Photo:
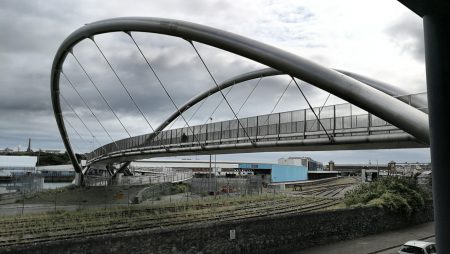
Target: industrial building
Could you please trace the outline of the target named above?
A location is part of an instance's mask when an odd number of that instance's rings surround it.
[[[261,164],[239,163],[239,169],[252,171],[254,175],[258,175],[262,176],[263,180],[270,180],[267,182],[275,183],[280,182],[284,182],[303,181],[308,180],[308,176],[307,167],[303,166],[290,165],[270,164]]]
[[[39,174],[44,178],[46,182],[71,182],[75,176],[75,172],[72,165],[37,166],[38,162],[38,156],[0,156],[0,181],[8,182],[14,177],[33,174],[35,175]]]
[[[307,167],[300,165],[282,165],[278,164],[256,163],[232,162],[187,161],[186,161],[138,161],[131,164],[133,172],[153,172],[168,170],[177,170],[190,169],[197,178],[213,176],[214,177],[224,177],[233,178],[251,175],[260,175],[265,183],[277,182],[302,181],[308,180],[308,172]]]
[[[0,156],[0,180],[9,180],[13,176],[35,173],[36,172],[37,156]]]
[[[34,156],[0,156],[0,182],[6,183],[4,190],[2,189],[0,192],[7,192],[8,194],[15,193],[34,193],[43,189],[44,178],[36,171],[36,166],[38,159]],[[5,202],[4,197],[0,198],[0,202]],[[15,197],[7,197],[14,201]]]
[[[69,165],[62,165],[42,166],[38,167],[37,171],[41,173],[41,175],[45,178],[45,182],[71,182],[75,177],[75,172],[72,165],[68,164]]]
[[[324,170],[323,163],[314,160],[309,157],[290,157],[286,158],[282,158],[278,159],[278,164],[285,165],[292,165],[308,167],[307,168],[308,171],[322,171]]]

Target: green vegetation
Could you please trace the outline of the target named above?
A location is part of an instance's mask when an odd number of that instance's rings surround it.
[[[171,190],[170,190],[172,194],[183,193],[187,192],[189,190],[190,186],[190,185],[186,183],[180,182],[181,183],[172,184],[171,186]]]
[[[419,187],[414,178],[405,178],[390,177],[386,178],[383,178],[376,182],[360,185],[353,190],[347,193],[344,199],[345,204],[349,207],[372,206],[377,206],[385,208],[392,212],[404,212],[409,215],[418,210],[424,207],[425,201],[430,198],[428,193],[427,193]]]

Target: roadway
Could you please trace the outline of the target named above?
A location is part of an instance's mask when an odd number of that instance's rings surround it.
[[[435,223],[432,222],[421,224],[402,229],[363,237],[352,240],[344,241],[300,250],[300,251],[291,252],[290,254],[321,254],[325,253],[344,254],[352,253],[353,254],[396,254],[402,244],[410,240],[422,240],[435,242]]]

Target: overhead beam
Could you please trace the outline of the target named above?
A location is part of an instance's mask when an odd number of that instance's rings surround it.
[[[446,0],[399,0],[399,2],[406,6],[408,8],[421,17],[424,17],[425,15],[432,14],[448,15],[448,14],[450,10],[450,3]]]

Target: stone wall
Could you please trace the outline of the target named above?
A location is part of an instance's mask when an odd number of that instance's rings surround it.
[[[35,244],[31,246],[18,246],[8,249],[0,250],[6,253],[40,253],[44,254],[63,253],[171,253],[280,253],[332,242],[349,239],[426,222],[433,220],[432,204],[428,204],[426,208],[409,217],[402,214],[390,213],[380,208],[362,208],[320,212],[296,215],[284,215],[229,222],[214,222],[197,225],[173,227],[166,228],[88,237]],[[234,230],[236,239],[230,239],[230,230]]]

